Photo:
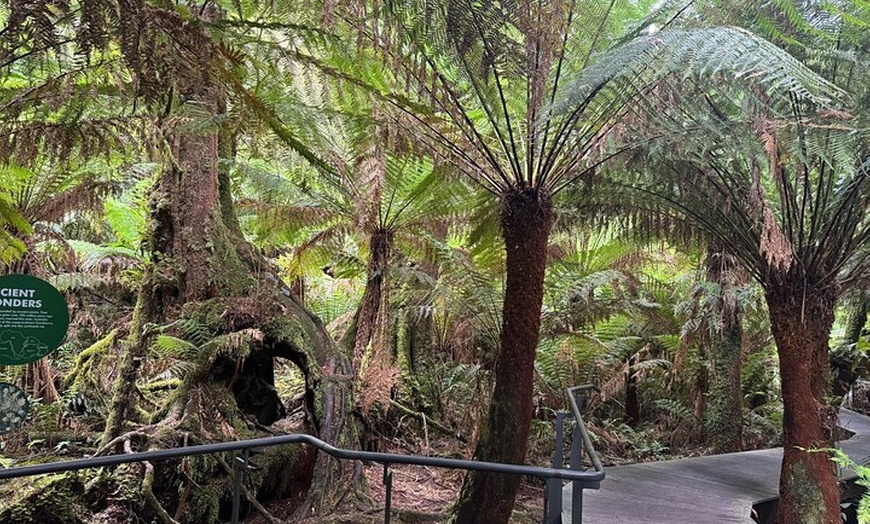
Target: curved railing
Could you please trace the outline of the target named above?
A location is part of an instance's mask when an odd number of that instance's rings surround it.
[[[293,434],[253,439],[95,457],[0,469],[0,480],[141,462],[150,462],[198,455],[229,452],[246,452],[234,462],[236,482],[233,497],[233,524],[239,523],[239,516],[241,477],[247,465],[247,452],[253,449],[282,445],[297,444],[309,445],[339,460],[358,460],[378,463],[384,465],[384,481],[386,489],[385,514],[385,523],[389,524],[391,511],[391,465],[400,464],[533,476],[547,480],[548,486],[558,484],[561,490],[562,481],[571,481],[576,494],[584,489],[597,489],[605,474],[583,424],[576,401],[569,389],[572,411],[580,429],[584,445],[590,454],[594,467],[593,471],[584,471],[580,467],[572,468],[554,467],[550,468],[535,466],[497,463],[414,455],[405,455],[344,449],[336,447],[307,434]],[[562,446],[557,437],[557,453]],[[556,433],[561,436],[561,425]]]
[[[565,389],[570,412],[556,412],[556,426],[555,449],[553,457],[553,468],[564,467],[565,425],[569,418],[574,419],[569,457],[569,471],[576,471],[586,473],[598,481],[593,485],[572,482],[571,501],[571,524],[582,524],[582,511],[583,489],[598,489],[600,482],[605,476],[605,470],[592,443],[591,438],[582,418],[582,412],[588,392],[596,388],[590,384]],[[545,494],[545,503],[544,524],[562,524],[563,506],[563,483],[556,479],[548,479]],[[584,470],[583,460],[584,452],[592,466],[592,471]]]

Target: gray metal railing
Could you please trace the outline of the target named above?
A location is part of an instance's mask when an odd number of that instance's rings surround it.
[[[578,407],[571,388],[569,392],[569,398],[581,437],[577,442],[583,441],[595,468],[591,471],[581,470],[579,456],[575,462],[572,452],[571,468],[563,468],[560,460],[556,467],[549,468],[536,466],[485,462],[447,458],[362,451],[337,448],[308,434],[293,434],[253,439],[87,458],[0,469],[0,480],[141,462],[165,460],[197,455],[231,452],[240,452],[233,461],[234,479],[232,523],[238,524],[240,516],[242,478],[247,468],[250,450],[280,445],[307,444],[339,460],[360,460],[382,464],[384,468],[385,504],[384,523],[389,524],[391,516],[392,480],[391,465],[399,464],[479,471],[538,477],[546,480],[548,488],[545,516],[545,524],[562,521],[549,519],[554,515],[561,520],[561,491],[559,493],[558,511],[549,507],[555,499],[549,495],[549,486],[558,485],[560,490],[563,481],[571,481],[575,495],[579,492],[582,503],[582,489],[597,489],[605,475],[583,424]],[[561,457],[562,434],[563,413],[557,428],[557,452]],[[572,523],[576,524],[582,521],[582,506],[573,507]]]

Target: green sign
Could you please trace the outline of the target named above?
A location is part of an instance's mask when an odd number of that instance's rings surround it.
[[[19,427],[26,421],[29,410],[29,403],[27,397],[23,391],[17,387],[11,384],[0,382],[0,434],[10,431]]]
[[[34,276],[17,274],[0,276],[0,365],[15,365],[33,362],[53,351],[59,346],[65,337],[69,322],[69,315],[66,303],[60,292],[47,282]]]

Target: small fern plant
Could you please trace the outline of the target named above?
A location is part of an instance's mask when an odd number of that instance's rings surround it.
[[[856,484],[866,489],[870,487],[870,466],[863,465],[856,462],[844,452],[840,449],[828,449],[827,451],[831,452],[833,461],[840,467],[851,469],[857,475]],[[857,511],[857,517],[859,524],[870,524],[870,492],[865,491],[858,504]]]

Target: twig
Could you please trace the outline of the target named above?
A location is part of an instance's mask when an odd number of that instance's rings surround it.
[[[409,415],[422,420],[424,424],[427,424],[447,435],[449,435],[457,439],[463,443],[468,443],[467,439],[457,432],[449,428],[420,412],[415,411],[391,399],[390,401],[390,405]]]

